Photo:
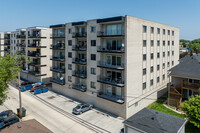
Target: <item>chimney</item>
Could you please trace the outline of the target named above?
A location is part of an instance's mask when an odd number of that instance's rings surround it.
[[[190,52],[190,56],[194,55],[193,54],[193,50],[191,48]]]
[[[196,48],[196,54],[198,54],[199,50],[198,52],[198,48]]]

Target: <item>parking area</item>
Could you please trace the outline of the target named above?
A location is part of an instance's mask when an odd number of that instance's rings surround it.
[[[119,117],[115,117],[113,116],[98,110],[94,108],[93,109],[83,113],[84,114],[78,115],[73,114],[73,115],[86,121],[97,126],[107,130],[110,132],[115,133],[119,133],[122,128],[123,128],[123,123],[121,122],[125,121],[123,119]],[[55,106],[67,112],[72,114],[72,109],[78,105],[79,104],[80,104],[79,102],[75,101],[64,96],[58,94],[51,91],[47,92],[49,93],[43,93],[36,96]]]

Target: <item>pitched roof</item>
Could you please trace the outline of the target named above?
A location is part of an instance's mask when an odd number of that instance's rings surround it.
[[[31,119],[31,120],[24,121],[16,123],[5,128],[1,130],[1,133],[54,133],[51,131],[36,120],[35,119]]]
[[[124,121],[124,124],[128,125],[132,127],[140,130],[145,132],[152,133],[175,133],[181,128],[184,123],[185,125],[186,120],[173,116],[163,113],[153,110],[146,108],[143,109],[131,117]]]
[[[180,58],[180,63],[176,66],[169,70],[170,72],[170,76],[182,77],[194,79],[200,79],[200,54],[193,54],[192,56],[188,55],[181,59]]]

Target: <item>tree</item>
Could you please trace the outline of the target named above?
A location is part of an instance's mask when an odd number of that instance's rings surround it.
[[[199,128],[200,128],[200,96],[198,95],[194,95],[196,96],[193,96],[183,103],[183,109],[186,114],[186,115],[189,119],[190,123],[195,124],[193,125]]]
[[[20,65],[22,62],[23,55],[19,55],[17,54],[10,56],[12,55],[7,54],[4,56],[0,56],[0,105],[4,102],[7,97],[7,92],[10,81],[14,79],[16,80],[16,78],[18,75],[18,74],[21,70]]]

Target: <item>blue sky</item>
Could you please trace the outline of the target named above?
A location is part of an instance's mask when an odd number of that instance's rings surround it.
[[[118,16],[125,15],[129,15],[150,20],[174,26],[180,28],[180,38],[192,40],[193,39],[200,38],[200,0],[1,0],[0,7],[0,32],[9,31],[13,31],[18,28],[24,28],[34,26],[48,26],[54,24],[59,24],[76,21],[80,21],[90,19]]]

